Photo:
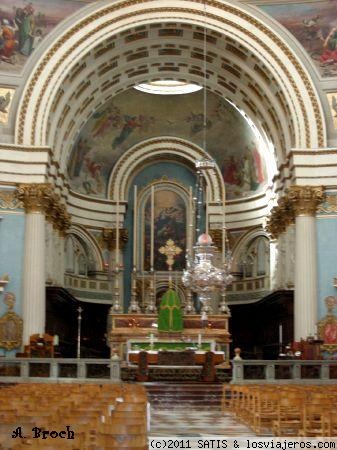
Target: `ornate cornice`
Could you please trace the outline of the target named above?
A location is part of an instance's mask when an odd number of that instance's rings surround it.
[[[296,216],[315,216],[317,210],[319,205],[323,202],[325,198],[325,194],[323,186],[291,186],[288,191],[288,197],[293,209]]]
[[[109,251],[115,250],[116,246],[116,229],[108,228],[104,228],[102,232],[102,238],[105,243]],[[119,249],[123,249],[128,240],[128,230],[123,228],[122,227],[119,231]]]
[[[59,231],[63,236],[71,224],[70,216],[67,212],[66,207],[61,201],[61,197],[53,191],[52,185],[48,183],[42,183],[40,184],[20,184],[15,194],[18,201],[22,202],[24,208],[26,213],[40,213],[45,214],[46,220],[53,224],[53,227]]]
[[[320,186],[291,186],[286,192],[287,195],[283,197],[279,200],[278,205],[273,208],[269,217],[266,229],[269,234],[274,238],[278,238],[281,233],[285,231],[290,224],[294,223],[296,216],[315,216],[318,206],[324,201],[325,197],[324,188]]]

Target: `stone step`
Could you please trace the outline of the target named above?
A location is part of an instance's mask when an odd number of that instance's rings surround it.
[[[157,383],[143,383],[147,390],[150,403],[153,409],[157,410],[164,409],[177,410],[186,408],[189,409],[204,411],[208,410],[217,411],[221,410],[221,404],[223,388],[223,385],[219,383],[181,383],[159,382]]]

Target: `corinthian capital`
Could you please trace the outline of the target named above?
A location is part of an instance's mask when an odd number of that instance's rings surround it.
[[[296,216],[314,216],[316,213],[319,204],[324,201],[325,195],[324,188],[321,186],[291,186],[288,191],[288,198],[291,203]]]
[[[44,214],[47,210],[49,206],[49,202],[53,192],[51,185],[48,183],[43,183],[39,184],[20,184],[16,192],[16,197],[23,203],[26,213],[40,212]]]

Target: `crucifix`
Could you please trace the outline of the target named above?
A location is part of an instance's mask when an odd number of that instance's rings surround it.
[[[173,240],[169,239],[166,243],[165,246],[160,247],[159,250],[160,253],[166,256],[166,264],[168,265],[169,273],[169,284],[171,288],[172,282],[172,278],[171,274],[175,256],[179,255],[182,251],[181,247],[176,246]]]

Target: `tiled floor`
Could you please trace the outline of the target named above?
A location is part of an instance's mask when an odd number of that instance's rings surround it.
[[[159,437],[168,436],[193,436],[197,437],[212,436],[253,436],[254,434],[250,429],[227,413],[223,413],[219,411],[178,410],[155,410],[151,409],[151,423],[150,436],[155,436]]]

